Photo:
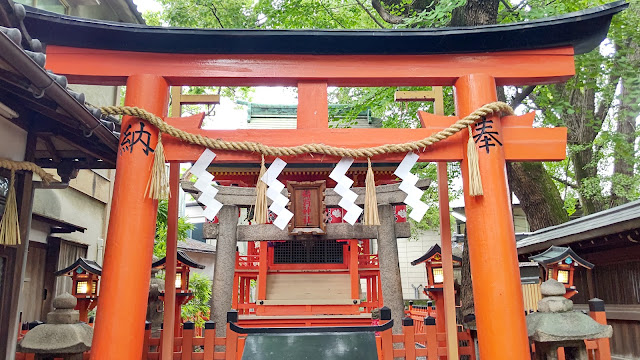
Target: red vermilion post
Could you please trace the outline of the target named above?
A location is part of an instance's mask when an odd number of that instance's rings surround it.
[[[147,197],[146,188],[151,172],[153,153],[147,150],[144,142],[148,141],[148,145],[155,149],[157,141],[157,130],[141,119],[125,116],[123,119],[121,141],[140,135],[142,142],[130,143],[128,149],[123,146],[119,149],[116,169],[117,176],[115,181],[100,292],[100,306],[97,316],[91,354],[91,360],[139,360],[142,351],[145,321],[156,218],[157,202]],[[160,116],[166,116],[169,86],[163,77],[149,75],[133,75],[128,78],[125,104],[140,107]],[[144,132],[134,134],[138,129]]]
[[[180,311],[180,307],[176,305],[176,287],[177,241],[178,211],[179,201],[178,197],[179,191],[179,163],[170,163],[169,178],[171,195],[168,202],[167,227],[166,252],[165,273],[165,286],[163,324],[164,328],[168,330],[167,335],[171,334],[170,330],[174,329],[173,336],[165,336],[161,345],[163,350],[162,360],[172,360],[173,356],[174,342],[174,337],[179,336]],[[173,313],[170,309],[174,309]]]
[[[358,239],[353,239],[349,241],[349,251],[350,256],[349,261],[349,269],[351,285],[351,299],[355,301],[356,300],[360,299],[360,281],[358,269]],[[360,305],[354,304],[354,312],[358,312],[357,311]]]
[[[494,140],[494,144],[487,153],[486,148],[479,148],[479,163],[484,192],[483,196],[473,197],[469,195],[469,177],[465,150],[462,165],[463,183],[466,190],[464,196],[471,269],[479,343],[480,358],[496,360],[501,359],[529,359],[528,339],[523,308],[523,298],[521,289],[511,206],[509,196],[504,149]],[[455,85],[456,112],[459,117],[464,117],[483,105],[497,100],[495,78],[484,74],[474,74],[459,78]],[[486,119],[493,121],[491,131],[495,131],[496,140],[503,141],[500,117],[494,115]],[[463,145],[466,149],[468,136],[464,131]]]
[[[443,313],[445,331],[446,335],[447,355],[449,359],[458,359],[458,345],[455,308],[455,296],[453,266],[451,236],[451,230],[449,206],[448,178],[447,173],[447,162],[438,162],[437,167],[438,186],[440,217],[440,230],[442,255],[443,273],[443,299],[444,307],[440,308],[436,307],[438,314]]]

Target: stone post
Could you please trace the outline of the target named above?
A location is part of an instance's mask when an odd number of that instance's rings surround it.
[[[226,324],[227,316],[227,312],[232,309],[233,284],[234,277],[237,242],[238,207],[234,205],[224,205],[220,211],[218,216],[219,220],[219,229],[216,246],[216,256],[212,292],[212,316],[216,324]],[[220,326],[217,330],[218,336],[222,337],[226,336],[226,326]]]
[[[404,316],[404,306],[398,253],[397,240],[395,230],[395,217],[393,205],[379,205],[378,208],[381,225],[378,230],[378,244],[379,264],[384,305],[390,309],[394,322],[393,333],[398,334],[402,333],[402,320]]]

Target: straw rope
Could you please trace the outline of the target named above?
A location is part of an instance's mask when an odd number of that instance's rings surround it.
[[[21,244],[19,220],[18,216],[15,183],[15,175],[16,171],[29,171],[38,174],[44,183],[48,184],[54,181],[54,177],[32,162],[20,161],[15,161],[7,159],[0,159],[0,168],[11,170],[10,182],[4,210],[0,224],[0,245],[16,245]]]
[[[46,185],[54,181],[55,179],[53,175],[48,173],[43,169],[34,163],[25,161],[15,161],[7,159],[0,159],[0,168],[8,169],[12,171],[29,171],[38,175]]]
[[[483,106],[447,128],[420,140],[396,144],[389,144],[371,147],[352,149],[331,146],[323,144],[306,144],[289,147],[283,147],[269,146],[258,142],[240,141],[228,141],[210,138],[197,134],[193,134],[169,125],[161,118],[143,109],[125,106],[108,106],[99,108],[104,115],[125,115],[137,117],[146,120],[151,124],[155,126],[163,133],[179,139],[187,143],[198,145],[214,150],[244,151],[257,153],[267,156],[292,156],[312,153],[329,155],[341,157],[370,158],[379,155],[391,153],[402,153],[412,151],[423,151],[428,147],[453,135],[465,129],[479,121],[484,117],[494,114],[505,115],[513,115],[513,110],[508,104],[501,102],[493,102]]]

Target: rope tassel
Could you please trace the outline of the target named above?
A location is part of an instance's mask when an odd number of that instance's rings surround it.
[[[268,214],[267,207],[267,198],[266,194],[267,188],[267,184],[261,180],[266,171],[264,156],[262,156],[261,166],[260,171],[258,177],[256,188],[256,198],[254,216],[252,223],[259,224],[263,224],[267,223],[267,218]]]
[[[0,245],[17,245],[21,243],[20,234],[20,228],[18,218],[17,205],[15,189],[15,171],[12,170],[9,188],[4,211],[0,224]]]
[[[168,199],[170,195],[169,181],[165,165],[165,159],[164,148],[162,142],[162,133],[158,133],[158,142],[155,150],[154,151],[154,160],[152,166],[151,175],[147,187],[147,195],[151,198],[156,200],[163,199]]]
[[[469,175],[469,194],[472,196],[483,196],[483,190],[482,181],[479,168],[478,152],[473,136],[473,132],[471,126],[468,126],[469,136],[467,148],[467,156]]]
[[[368,158],[368,168],[366,177],[365,182],[365,195],[364,214],[363,225],[380,225],[377,200],[375,186],[375,181],[371,163],[370,158]]]

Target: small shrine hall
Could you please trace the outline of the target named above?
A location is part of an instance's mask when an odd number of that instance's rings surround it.
[[[483,359],[530,359],[533,351],[527,332],[505,162],[558,161],[566,157],[567,128],[533,127],[535,113],[516,115],[509,105],[498,101],[496,87],[560,83],[575,75],[574,56],[594,50],[606,36],[612,17],[629,6],[622,0],[591,9],[529,22],[462,28],[354,30],[247,30],[164,28],[86,20],[28,8],[24,24],[46,47],[46,68],[78,84],[127,86],[124,106],[101,107],[102,115],[122,116],[115,182],[90,356],[90,360],[143,359],[296,359],[300,358],[365,359],[433,359],[477,358],[469,330],[460,331],[456,323],[447,162],[459,162],[462,174],[479,357]],[[296,129],[203,130],[203,114],[181,116],[182,86],[296,86],[298,99]],[[435,106],[435,113],[418,112],[419,128],[329,128],[327,87],[398,87],[402,86],[454,87],[455,114],[444,114],[442,106]],[[211,301],[211,320],[205,323],[202,335],[195,334],[194,324],[178,318],[176,286],[185,276],[176,274],[177,255],[178,197],[180,187],[191,193],[204,208],[206,238],[216,238],[216,258]],[[438,264],[438,283],[427,289],[437,300],[436,314],[405,314],[398,260],[397,238],[411,236],[410,224],[400,214],[419,222],[428,209],[421,196],[431,183],[414,174],[415,163],[437,162],[441,244],[437,257],[429,256],[427,270]],[[145,322],[158,200],[168,198],[168,227],[165,277],[163,333],[155,339]],[[251,225],[238,225],[241,211],[249,211]],[[180,174],[180,163],[193,163],[187,174]],[[247,242],[247,254],[238,253],[238,242]],[[436,91],[419,99],[437,100]]]

